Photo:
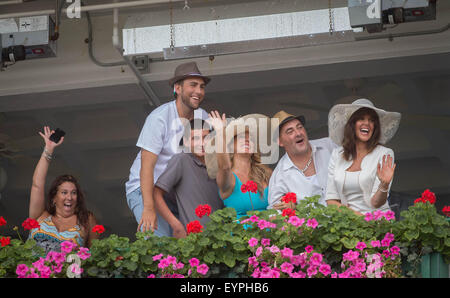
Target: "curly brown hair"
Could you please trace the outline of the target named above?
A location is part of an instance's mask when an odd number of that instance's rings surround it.
[[[56,178],[52,183],[49,190],[46,198],[46,202],[45,207],[47,212],[52,215],[55,215],[56,211],[56,208],[54,203],[54,199],[57,193],[59,187],[62,183],[66,182],[70,182],[74,184],[76,188],[77,192],[77,200],[75,212],[78,221],[80,225],[88,231],[89,231],[89,217],[92,213],[87,209],[84,194],[76,178],[71,175],[61,175]]]
[[[363,107],[354,112],[349,119],[346,124],[344,130],[344,136],[342,144],[344,150],[343,155],[344,159],[348,161],[356,157],[356,134],[355,125],[357,121],[363,119],[367,114],[374,123],[374,129],[373,133],[371,137],[367,143],[368,153],[372,152],[376,147],[379,143],[379,141],[381,134],[380,122],[378,114],[372,108]]]

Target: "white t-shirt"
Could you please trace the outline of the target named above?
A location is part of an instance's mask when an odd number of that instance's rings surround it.
[[[143,129],[142,129],[136,145],[141,148],[158,155],[154,170],[154,181],[155,183],[165,169],[170,158],[175,154],[181,152],[179,142],[183,135],[184,131],[184,127],[176,108],[176,99],[158,107],[147,116]],[[140,187],[141,152],[140,150],[130,169],[129,179],[125,185],[127,195]],[[194,118],[208,119],[208,113],[200,108],[194,111]]]

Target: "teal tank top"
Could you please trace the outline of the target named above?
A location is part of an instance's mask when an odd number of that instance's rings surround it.
[[[265,187],[263,197],[261,197],[259,192],[255,193],[248,192],[243,194],[241,190],[242,183],[239,179],[235,173],[233,173],[236,182],[232,193],[229,197],[223,200],[225,207],[230,207],[235,209],[237,214],[238,219],[243,216],[246,216],[248,211],[252,211],[252,203],[253,205],[253,211],[259,211],[266,210],[268,203],[268,187]],[[250,202],[249,193],[251,197],[251,201]],[[220,198],[220,191],[219,196]]]

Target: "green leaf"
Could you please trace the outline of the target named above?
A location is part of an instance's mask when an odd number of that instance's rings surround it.
[[[410,241],[412,241],[414,239],[418,239],[419,235],[419,231],[417,230],[407,230],[404,235],[405,235],[406,238]]]
[[[244,244],[240,243],[235,243],[233,246],[233,248],[237,251],[241,251],[246,250],[246,246]]]
[[[354,249],[358,242],[358,239],[355,238],[349,239],[346,237],[345,237],[340,240],[344,246],[348,249]]]
[[[97,276],[98,272],[99,271],[97,267],[93,266],[94,267],[89,267],[87,271],[88,275],[91,276]]]
[[[423,233],[432,233],[433,231],[433,227],[429,225],[425,225],[427,226],[423,226],[420,228]]]
[[[416,222],[420,225],[424,225],[428,223],[428,217],[424,214],[418,214],[415,219],[416,219]]]
[[[437,237],[442,238],[446,236],[447,235],[447,231],[442,227],[440,226],[436,226],[434,230],[435,237],[436,235]]]
[[[337,235],[333,234],[325,234],[322,239],[324,240],[328,243],[333,243],[340,239],[339,238]]]
[[[213,251],[209,251],[204,257],[204,261],[207,263],[212,264],[214,262],[215,258],[215,252]]]
[[[228,267],[233,268],[235,266],[236,260],[233,254],[229,251],[227,251],[224,256],[224,262]]]
[[[208,245],[210,243],[210,239],[206,237],[202,237],[198,242],[199,245],[204,246]]]
[[[342,251],[342,244],[339,243],[339,244],[332,245],[332,249],[339,252]]]
[[[134,262],[129,260],[125,260],[123,265],[127,270],[131,271],[135,271],[137,268],[137,263]]]

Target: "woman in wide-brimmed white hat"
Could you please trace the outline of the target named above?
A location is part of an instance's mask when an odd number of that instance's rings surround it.
[[[225,207],[231,207],[235,209],[237,214],[237,218],[247,215],[247,211],[258,210],[265,210],[268,205],[268,186],[272,170],[261,163],[258,138],[260,134],[270,131],[268,127],[270,120],[267,116],[260,114],[250,114],[233,120],[228,124],[224,114],[220,115],[217,111],[213,111],[209,114],[211,123],[217,135],[209,140],[205,147],[205,161],[208,173],[211,178],[215,178],[218,185],[220,197],[224,200]],[[241,190],[241,186],[250,180],[254,181],[257,186],[257,193],[248,192],[244,194]],[[267,125],[259,125],[264,122]],[[260,122],[261,118],[265,120]]]
[[[340,146],[334,150],[330,159],[326,198],[328,204],[345,205],[359,215],[376,210],[389,211],[387,199],[396,166],[394,162],[394,154],[393,150],[384,146],[395,134],[399,126],[401,114],[396,112],[389,112],[375,107],[369,99],[359,99],[350,104],[337,104],[330,110],[328,122],[329,128],[329,137]]]

